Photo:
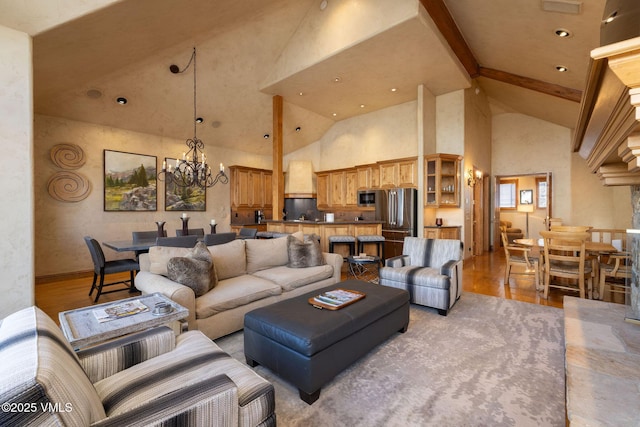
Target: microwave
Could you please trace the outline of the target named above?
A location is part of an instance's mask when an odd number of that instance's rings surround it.
[[[375,207],[376,203],[376,190],[359,190],[358,192],[357,203],[359,207]]]

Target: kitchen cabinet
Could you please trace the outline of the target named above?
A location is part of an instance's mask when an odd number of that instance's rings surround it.
[[[259,169],[240,166],[231,166],[229,169],[230,173],[231,195],[231,205],[232,209],[243,208],[253,208],[260,209],[272,207],[272,172],[268,170]]]
[[[337,207],[343,207],[345,198],[344,179],[344,172],[340,171],[335,171],[330,173],[330,208]]]
[[[357,209],[357,201],[358,179],[358,174],[356,168],[344,171],[344,190],[345,194],[344,201],[344,206],[349,208],[353,208]]]
[[[405,159],[402,159],[390,161],[379,162],[379,188],[385,188],[403,187],[408,188],[417,188],[417,158],[409,158]]]
[[[447,154],[434,154],[425,156],[425,178],[424,193],[425,207],[435,208],[450,207],[460,207],[460,164],[462,157],[457,155]]]
[[[461,240],[461,226],[424,226],[424,237],[428,239],[446,239]]]
[[[357,184],[358,174],[356,168],[316,172],[317,204],[318,209],[357,208]]]
[[[328,209],[330,206],[330,172],[319,172],[316,174],[317,204],[317,209]]]

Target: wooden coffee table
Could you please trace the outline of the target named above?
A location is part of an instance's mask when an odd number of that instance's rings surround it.
[[[154,293],[112,302],[100,304],[62,312],[59,313],[60,326],[64,334],[74,349],[79,349],[114,338],[155,327],[168,324],[174,321],[180,321],[188,317],[188,310],[160,293]],[[101,323],[97,319],[94,310],[107,308],[135,300],[139,301],[148,307],[148,311],[142,312]],[[153,311],[157,303],[165,303],[170,305],[172,309],[169,313],[155,315]]]

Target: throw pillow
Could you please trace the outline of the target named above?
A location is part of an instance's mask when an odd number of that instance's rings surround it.
[[[194,248],[184,257],[177,257],[171,258],[167,265],[168,278],[191,288],[194,292],[197,298],[205,294],[217,284],[217,278],[211,254],[204,243],[198,242]]]
[[[154,246],[149,249],[148,259],[150,263],[149,270],[152,273],[160,275],[167,276],[167,265],[170,259],[176,257],[183,257],[187,255],[191,249],[189,248],[172,247]]]
[[[303,242],[292,236],[289,236],[287,242],[288,255],[289,261],[287,266],[291,268],[304,268],[318,266],[325,264],[324,258],[322,254],[318,240],[314,236],[310,236],[311,238]]]

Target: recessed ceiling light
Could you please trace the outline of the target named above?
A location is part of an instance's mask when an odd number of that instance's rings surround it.
[[[337,113],[333,112],[335,113],[332,113],[332,116],[335,117],[337,116]]]
[[[301,127],[299,126],[295,128],[296,133],[297,132],[300,132],[301,131]]]
[[[305,94],[303,92],[299,92],[299,96],[303,96]]]
[[[604,21],[605,25],[606,24],[610,23],[616,19],[618,13],[617,11],[613,11]]]
[[[195,119],[195,122],[199,124],[203,123],[204,119],[201,117],[199,117]]]
[[[263,137],[265,139],[269,139],[270,137],[271,136],[267,133],[268,134],[264,134]]]
[[[570,31],[565,29],[560,28],[555,30],[555,34],[559,37],[564,38],[572,36]]]
[[[391,88],[391,92],[396,92],[397,90],[397,88]]]
[[[86,92],[87,97],[94,99],[97,99],[101,97],[102,96],[102,92],[100,90],[96,89],[91,89]]]
[[[333,79],[334,84],[335,83],[340,83],[341,81],[341,77],[337,76]]]
[[[360,108],[365,108],[365,104],[360,104]]]
[[[128,100],[124,97],[118,97],[117,99],[116,97],[116,102],[121,105],[123,105],[127,104]]]
[[[564,72],[568,71],[568,68],[564,66],[560,65],[558,65],[557,67],[556,65],[556,70],[560,72]]]

